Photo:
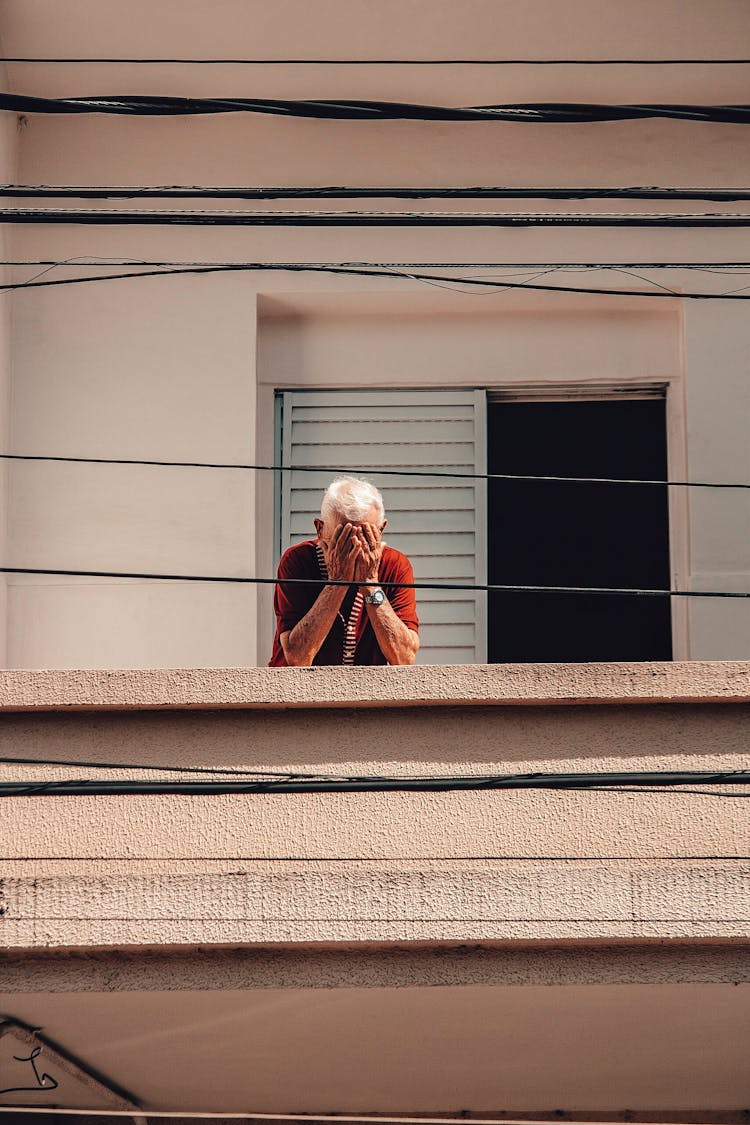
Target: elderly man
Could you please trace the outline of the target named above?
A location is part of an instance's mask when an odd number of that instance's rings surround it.
[[[317,537],[289,548],[280,559],[274,603],[277,624],[270,666],[325,665],[413,664],[419,645],[415,590],[401,587],[380,587],[380,583],[413,583],[413,572],[408,558],[381,541],[386,524],[382,496],[369,482],[345,476],[334,481],[324,494],[320,517],[314,520]],[[315,583],[284,583],[289,579],[318,579]],[[349,586],[324,584],[328,582],[353,583]]]

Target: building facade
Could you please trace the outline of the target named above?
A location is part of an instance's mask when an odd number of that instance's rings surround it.
[[[342,3],[134,0],[123,10],[89,0],[4,0],[0,15],[5,90],[23,97],[0,114],[3,277],[0,372],[1,486],[0,857],[0,1114],[65,1108],[148,1117],[149,1113],[520,1120],[740,1122],[747,1110],[749,884],[745,787],[727,784],[727,772],[748,769],[750,518],[746,487],[750,480],[750,331],[741,292],[750,274],[748,125],[672,109],[747,103],[749,12],[741,2],[688,0]],[[384,490],[390,540],[414,561],[423,631],[418,667],[269,669],[272,579],[281,549],[309,535],[322,488],[336,471],[363,471]],[[98,97],[357,101],[433,106],[663,106],[638,118],[569,121],[322,118],[249,112],[162,114],[66,112],[58,99]],[[235,783],[281,776],[424,779],[410,791],[239,792]],[[564,789],[462,789],[462,778],[565,774]],[[677,772],[694,781],[665,792],[651,775]],[[580,790],[575,777],[615,774],[620,780]]]

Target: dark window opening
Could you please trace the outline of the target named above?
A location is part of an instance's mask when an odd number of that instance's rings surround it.
[[[488,580],[491,584],[669,589],[670,575],[667,487],[641,485],[489,480],[488,485]],[[488,470],[494,473],[666,480],[667,468],[665,400],[656,398],[643,400],[539,402],[491,402],[488,406]],[[666,660],[672,659],[670,598],[626,595],[491,592],[488,596],[488,662],[625,661]]]

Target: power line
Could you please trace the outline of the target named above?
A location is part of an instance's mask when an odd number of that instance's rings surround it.
[[[655,479],[567,476],[528,474],[482,473],[431,469],[426,467],[403,469],[391,469],[365,466],[355,467],[268,464],[150,459],[7,453],[0,453],[0,460],[84,464],[101,464],[131,466],[218,469],[223,470],[310,473],[332,473],[343,474],[366,473],[372,476],[411,477],[459,480],[485,480],[641,486],[729,489],[750,490],[750,483],[687,481]]]
[[[718,66],[750,64],[749,58],[641,58],[601,59],[579,58],[568,59],[550,58],[477,58],[470,57],[414,58],[250,58],[229,58],[181,57],[155,58],[133,57],[34,57],[0,56],[0,63],[27,64],[65,64],[196,65],[262,65],[266,66],[285,65],[336,65],[343,66],[398,65],[421,66],[451,65],[490,66],[609,66],[632,65],[654,66],[675,65],[697,65]]]
[[[148,795],[297,794],[326,793],[405,792],[424,793],[431,792],[549,790],[561,791],[636,792],[665,791],[733,797],[750,797],[750,792],[732,793],[699,788],[686,790],[678,788],[687,785],[703,787],[709,785],[750,786],[750,770],[732,771],[675,771],[503,774],[443,776],[309,776],[303,778],[295,774],[284,777],[249,779],[224,778],[208,780],[163,779],[155,781],[130,779],[83,779],[74,777],[60,780],[25,781],[0,781],[0,797],[63,795],[74,796]]]
[[[487,290],[524,290],[608,296],[621,296],[654,299],[687,300],[719,300],[742,301],[750,300],[747,294],[734,292],[726,293],[690,292],[671,290],[641,290],[585,286],[553,285],[535,282],[519,282],[444,275],[402,270],[386,266],[370,267],[309,263],[256,262],[139,270],[131,269],[123,273],[41,280],[31,279],[27,281],[0,284],[0,292],[149,277],[161,277],[183,275],[204,275],[232,272],[318,272],[336,275],[389,278],[431,283],[460,292],[455,286],[477,287]],[[750,215],[745,223],[750,226]],[[0,211],[0,223],[4,220]]]
[[[545,789],[566,788],[570,784],[577,789],[623,785],[656,786],[666,788],[688,785],[721,784],[741,785],[750,784],[750,770],[699,771],[695,770],[579,773],[538,772],[521,774],[463,775],[341,775],[315,772],[255,770],[238,767],[225,768],[130,762],[74,761],[68,759],[17,757],[1,755],[0,765],[55,766],[80,769],[117,770],[202,775],[250,778],[257,781],[292,783],[309,781],[318,784],[364,781],[369,784],[383,782],[389,785],[405,780],[413,784],[424,782],[450,783],[457,780],[464,787],[473,781],[487,783],[488,775],[492,785],[482,787],[509,789]]]
[[[206,267],[292,270],[297,269],[378,268],[383,270],[437,268],[447,269],[506,270],[578,272],[604,270],[686,270],[711,273],[726,270],[750,270],[750,260],[733,261],[631,262],[624,261],[594,262],[581,262],[457,261],[431,262],[419,261],[391,261],[305,262],[273,261],[257,262],[237,260],[229,261],[205,260],[162,260],[90,255],[83,255],[64,259],[0,259],[0,266],[87,267],[101,269],[104,265],[170,267]]]
[[[478,592],[500,592],[550,594],[584,594],[660,598],[750,598],[750,591],[719,591],[656,589],[625,587],[550,586],[526,584],[488,584],[445,582],[398,582],[380,581],[379,585],[386,589],[438,590]],[[23,575],[44,575],[68,577],[84,577],[192,582],[268,585],[292,585],[358,587],[359,583],[320,578],[262,577],[238,575],[202,575],[50,568],[0,566],[0,573]]]
[[[175,211],[135,209],[13,208],[0,210],[0,223],[26,225],[250,226],[373,227],[518,227],[541,226],[672,228],[742,228],[750,226],[750,214],[741,212],[676,213],[672,212],[649,213],[499,212],[439,212],[433,211],[397,212],[368,210],[346,211],[273,211],[225,210],[219,211],[183,210]]]
[[[461,107],[381,100],[325,99],[210,98],[144,95],[56,98],[47,98],[0,92],[0,109],[17,113],[78,114],[96,113],[143,116],[177,116],[244,112],[314,119],[371,121],[400,120],[472,122],[495,121],[538,123],[580,123],[659,118],[714,123],[750,124],[750,105],[716,105],[694,104],[515,103]]]
[[[605,199],[614,198],[668,200],[701,200],[725,202],[750,200],[750,188],[719,189],[634,186],[569,188],[565,187],[505,187],[495,186],[419,187],[397,186],[388,187],[358,186],[222,186],[178,185],[130,186],[36,185],[0,184],[0,197],[23,198],[127,199],[134,198],[204,198],[264,200],[269,199],[322,198],[398,198],[409,199],[452,198],[565,199]]]

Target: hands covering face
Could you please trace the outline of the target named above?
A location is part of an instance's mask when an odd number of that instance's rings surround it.
[[[359,552],[355,562],[354,578],[361,584],[366,585],[378,584],[378,571],[383,549],[381,528],[374,524],[364,523],[353,529],[353,537],[358,544]]]
[[[378,569],[383,548],[381,527],[371,523],[354,524],[346,522],[337,526],[328,542],[320,540],[325,555],[329,579],[336,581],[355,581],[363,585],[376,584],[378,577]]]

